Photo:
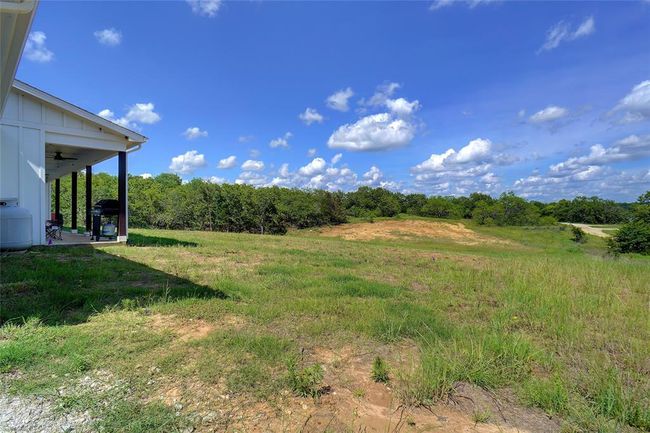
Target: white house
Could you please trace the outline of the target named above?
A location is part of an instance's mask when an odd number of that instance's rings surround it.
[[[118,200],[120,205],[118,231],[118,241],[126,241],[128,228],[127,167],[128,153],[138,149],[148,139],[142,135],[116,124],[14,78],[20,56],[27,37],[37,2],[28,0],[0,0],[0,42],[1,46],[0,85],[0,199],[17,198],[20,207],[26,208],[32,215],[32,244],[46,244],[45,225],[50,218],[50,194],[52,183],[58,184],[62,176],[72,174],[73,209],[77,204],[76,191],[76,172],[86,169],[87,179],[91,178],[93,165],[113,157],[118,156]],[[87,182],[85,229],[90,232],[91,183]],[[76,209],[73,210],[70,224],[73,232],[77,232]]]

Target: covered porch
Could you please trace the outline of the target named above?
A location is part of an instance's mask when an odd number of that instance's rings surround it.
[[[114,151],[102,149],[73,146],[51,143],[45,143],[45,176],[51,192],[49,197],[53,197],[54,203],[49,203],[52,210],[51,221],[46,221],[46,226],[55,224],[59,230],[46,230],[47,245],[72,245],[126,241],[128,236],[128,186],[127,151]],[[112,199],[117,200],[119,207],[114,223],[116,227],[115,239],[97,238],[93,232],[93,208],[99,199]],[[93,166],[99,163],[111,159],[117,159],[118,185],[116,196],[93,196]],[[62,213],[61,198],[61,184],[64,180],[70,182],[70,206]],[[83,182],[79,181],[79,172],[83,172]],[[78,199],[83,196],[83,203]]]

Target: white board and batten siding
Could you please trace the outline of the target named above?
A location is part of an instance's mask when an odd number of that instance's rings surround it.
[[[28,209],[33,217],[33,244],[46,244],[44,222],[50,218],[50,184],[52,173],[46,173],[45,144],[47,143],[114,152],[127,150],[129,143],[124,136],[104,131],[100,125],[13,88],[8,96],[5,108],[0,119],[0,199],[17,198],[20,207]]]

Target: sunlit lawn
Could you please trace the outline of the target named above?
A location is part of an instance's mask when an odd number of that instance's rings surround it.
[[[0,368],[6,393],[54,395],[57,388],[92,371],[107,371],[130,384],[129,398],[115,397],[119,404],[103,406],[104,395],[86,395],[67,398],[65,405],[93,410],[107,431],[137,431],[143,424],[162,431],[175,423],[189,422],[172,416],[173,409],[149,401],[146,370],[155,365],[166,377],[191,378],[205,384],[221,382],[234,394],[269,400],[287,388],[286,363],[304,348],[413,343],[419,352],[419,367],[400,376],[396,392],[407,404],[428,404],[448,395],[457,381],[471,382],[488,389],[512,388],[523,403],[563,417],[567,428],[582,431],[619,431],[624,428],[650,430],[650,259],[638,256],[613,258],[607,255],[604,241],[591,236],[585,245],[573,244],[569,230],[558,228],[473,228],[487,235],[512,240],[511,244],[483,244],[468,246],[436,239],[406,239],[362,242],[320,237],[317,230],[291,232],[285,236],[145,230],[132,230],[132,245],[91,248],[37,248],[25,254],[2,258],[2,328],[0,332]],[[201,319],[216,326],[203,338],[178,343],[173,333],[153,327],[151,318],[172,315],[179,320]]]

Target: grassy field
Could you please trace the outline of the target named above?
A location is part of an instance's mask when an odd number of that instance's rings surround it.
[[[604,240],[590,236],[586,244],[572,243],[570,231],[562,227],[485,228],[467,225],[476,232],[476,240],[465,244],[456,238],[403,235],[364,241],[345,240],[316,230],[297,231],[281,237],[220,233],[132,230],[129,246],[36,248],[24,254],[2,257],[1,279],[0,378],[4,395],[46,396],[59,412],[88,412],[93,420],[90,429],[113,432],[222,431],[278,431],[394,431],[363,429],[364,414],[356,412],[336,418],[344,397],[366,408],[379,393],[400,408],[441,407],[470,386],[505,402],[502,406],[520,407],[524,413],[549,415],[556,431],[593,432],[650,431],[650,259],[639,256],[608,257]],[[473,407],[469,416],[475,426],[500,421],[493,409]],[[404,431],[424,431],[416,409],[402,425]],[[335,414],[330,421],[317,428],[318,416],[326,409]],[[549,431],[533,425],[522,431]],[[387,378],[387,385],[368,378]]]

